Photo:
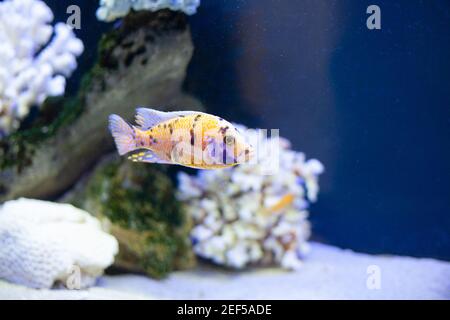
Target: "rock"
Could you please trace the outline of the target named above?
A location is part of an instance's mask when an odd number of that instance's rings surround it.
[[[18,131],[0,143],[0,201],[19,197],[48,198],[60,194],[74,184],[84,171],[92,167],[103,154],[113,149],[113,142],[107,129],[107,119],[109,114],[116,113],[131,119],[136,106],[164,106],[168,109],[181,108],[197,109],[200,103],[182,92],[181,87],[193,49],[189,29],[184,14],[167,11],[160,11],[155,13],[143,12],[130,15],[124,20],[120,28],[105,36],[100,44],[98,62],[85,77],[77,96],[57,103],[56,107],[51,105],[53,101],[48,102],[45,110],[57,110],[57,115],[50,122],[42,120],[43,116],[27,129]]]
[[[118,251],[118,244],[116,239],[102,230],[100,222],[89,214],[68,204],[59,204],[51,202],[21,198],[22,199],[6,202],[0,209],[0,278],[16,283],[35,288],[49,288],[58,283],[68,287],[77,288],[91,286],[102,272],[112,264]]]
[[[175,197],[175,190],[173,184],[164,171],[164,165],[153,165],[132,162],[124,158],[120,158],[115,154],[107,157],[94,169],[92,173],[80,182],[73,191],[63,197],[61,201],[74,203],[78,206],[87,210],[102,220],[106,218],[110,223],[110,232],[119,240],[120,249],[114,265],[134,271],[144,272],[153,277],[159,278],[165,276],[169,271],[193,267],[195,260],[189,238],[191,223],[186,214],[183,206]]]

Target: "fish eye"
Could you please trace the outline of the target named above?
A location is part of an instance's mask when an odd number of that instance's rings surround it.
[[[235,138],[233,136],[229,135],[228,135],[224,137],[224,141],[226,145],[230,145],[234,144],[235,140]]]

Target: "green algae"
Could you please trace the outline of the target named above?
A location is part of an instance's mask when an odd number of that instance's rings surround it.
[[[188,236],[191,225],[183,206],[175,197],[175,189],[172,182],[165,172],[151,165],[116,159],[100,166],[91,176],[85,188],[84,195],[73,203],[87,210],[101,219],[105,218],[112,224],[110,232],[118,239],[120,247],[119,254],[116,260],[118,265],[144,272],[153,277],[158,278],[163,277],[173,270],[191,267],[195,261]]]

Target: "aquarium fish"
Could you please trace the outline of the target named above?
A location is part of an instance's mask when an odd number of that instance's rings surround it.
[[[253,147],[247,143],[239,131],[229,122],[219,117],[205,113],[192,111],[166,112],[145,108],[137,108],[136,113],[136,126],[131,125],[117,115],[109,115],[109,129],[114,139],[119,155],[130,153],[129,159],[138,162],[177,164],[200,169],[225,168],[249,161],[253,155]]]

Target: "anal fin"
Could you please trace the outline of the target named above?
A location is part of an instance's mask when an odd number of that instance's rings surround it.
[[[168,164],[172,163],[172,162],[162,159],[152,151],[150,150],[143,150],[141,149],[131,154],[128,158],[130,160],[136,162],[142,162],[155,163]]]

